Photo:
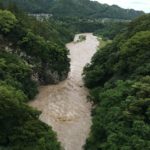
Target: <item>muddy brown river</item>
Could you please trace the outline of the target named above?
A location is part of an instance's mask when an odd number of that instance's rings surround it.
[[[83,67],[88,63],[95,52],[99,43],[96,37],[91,33],[86,33],[81,35],[86,35],[86,40],[81,42],[76,42],[81,34],[77,34],[75,37],[73,42],[66,44],[66,47],[70,50],[71,66],[71,70],[68,79],[56,85],[43,86],[39,88],[39,93],[34,101],[30,102],[30,105],[43,112],[40,116],[40,120],[41,120],[51,126],[52,126],[53,130],[57,133],[58,139],[61,143],[63,148],[66,150],[82,150],[82,147],[85,143],[85,141],[88,136],[90,130],[91,122],[91,104],[87,100],[88,90],[83,86],[82,75]]]

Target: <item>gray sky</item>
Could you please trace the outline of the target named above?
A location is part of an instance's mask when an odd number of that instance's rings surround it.
[[[102,3],[106,3],[110,5],[116,4],[117,5],[124,8],[132,8],[136,10],[142,10],[146,12],[149,12],[150,14],[150,0],[94,0],[99,2]]]

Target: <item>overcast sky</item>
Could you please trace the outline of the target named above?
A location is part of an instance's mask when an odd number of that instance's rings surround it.
[[[106,3],[110,5],[111,5],[115,4],[120,6],[124,8],[132,8],[136,10],[142,10],[146,12],[150,13],[150,0],[95,0],[98,1],[101,3]]]

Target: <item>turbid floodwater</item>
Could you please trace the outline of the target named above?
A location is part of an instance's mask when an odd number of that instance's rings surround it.
[[[65,150],[82,150],[82,147],[85,143],[86,138],[87,138],[90,131],[90,127],[92,123],[91,120],[91,103],[87,101],[88,91],[83,85],[82,76],[83,68],[89,61],[90,63],[91,58],[96,51],[97,47],[99,43],[96,37],[91,33],[86,33],[81,35],[86,35],[86,40],[81,42],[76,42],[81,34],[76,34],[74,41],[70,43],[66,44],[66,46],[70,52],[71,66],[71,70],[67,79],[64,81],[56,85],[43,86],[39,88],[39,93],[34,101],[30,102],[30,105],[43,112],[40,116],[40,120],[52,126],[53,130],[57,133],[58,139],[62,144]]]

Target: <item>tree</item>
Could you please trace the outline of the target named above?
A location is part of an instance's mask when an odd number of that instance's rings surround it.
[[[4,10],[0,10],[0,32],[6,33],[10,32],[13,27],[14,27],[17,22],[17,20],[15,16],[16,15],[13,15],[10,11]]]
[[[60,145],[56,140],[56,136],[54,132],[52,132],[51,128],[46,125],[40,121],[38,120],[40,112],[31,108],[26,104],[23,102],[25,102],[27,98],[22,91],[17,90],[14,88],[6,84],[1,84],[0,87],[0,146],[8,148],[10,148],[13,150],[21,150],[19,149],[26,150],[60,150]]]

